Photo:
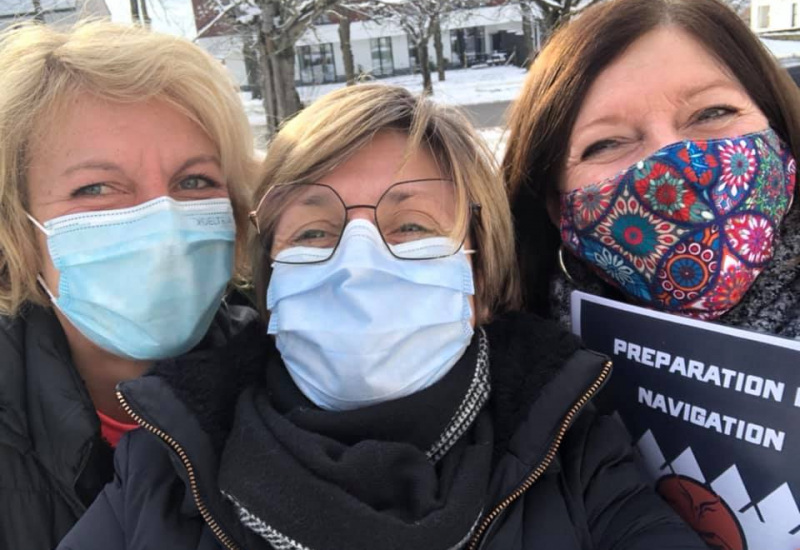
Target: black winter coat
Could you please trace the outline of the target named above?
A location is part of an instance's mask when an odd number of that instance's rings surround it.
[[[610,374],[611,365],[602,357],[584,350],[563,354],[571,337],[550,323],[528,316],[511,316],[486,326],[490,342],[492,394],[488,405],[494,424],[497,456],[491,478],[489,507],[469,547],[485,550],[557,549],[562,550],[613,550],[705,549],[698,538],[639,477],[624,430],[614,419],[599,415],[590,403]],[[249,385],[263,383],[267,354],[277,353],[259,326],[232,342],[232,354],[213,354],[161,364],[158,370],[120,386],[121,399],[145,429],[126,435],[116,452],[116,477],[62,543],[58,550],[142,550],[149,549],[192,550],[233,549],[266,550],[272,546],[241,524],[216,485],[220,454],[231,426],[238,394]],[[241,472],[246,476],[270,475],[266,472]]]
[[[71,528],[107,483],[113,479],[113,451],[100,435],[100,423],[83,381],[72,363],[66,338],[57,319],[50,309],[31,306],[14,318],[0,316],[0,550],[52,550]],[[223,307],[199,349],[223,345],[240,329],[256,316],[252,309]]]

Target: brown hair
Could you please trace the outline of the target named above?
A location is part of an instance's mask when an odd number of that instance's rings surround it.
[[[456,186],[457,204],[465,214],[459,224],[466,224],[467,203],[480,203],[480,211],[472,220],[470,231],[477,254],[473,258],[476,292],[476,318],[483,323],[493,314],[519,306],[519,290],[510,209],[493,156],[465,116],[455,109],[434,103],[427,98],[414,96],[402,87],[374,84],[363,84],[338,90],[323,96],[284,125],[269,146],[253,201],[255,207],[274,185],[315,181],[333,170],[371,141],[378,132],[392,130],[407,133],[409,152],[419,147],[428,147],[445,176],[453,180]],[[257,299],[262,315],[266,318],[266,292],[271,273],[269,256],[263,240],[255,235],[252,242],[252,261]],[[260,209],[270,209],[269,202]]]
[[[510,114],[508,147],[503,161],[503,171],[515,218],[520,264],[523,274],[526,308],[547,315],[549,286],[560,241],[558,232],[547,214],[547,198],[557,192],[572,129],[586,94],[598,75],[640,37],[660,26],[676,26],[697,39],[712,55],[716,56],[742,85],[779,135],[789,146],[794,156],[800,159],[800,92],[790,78],[739,16],[719,0],[610,0],[590,8],[556,32],[531,67],[520,95]]]

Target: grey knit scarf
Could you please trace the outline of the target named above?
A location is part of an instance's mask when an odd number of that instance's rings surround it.
[[[784,220],[776,239],[775,255],[771,263],[759,276],[742,301],[735,307],[717,320],[720,324],[762,332],[793,339],[800,339],[800,204],[796,204]],[[589,293],[618,300],[624,299],[620,293],[597,277],[588,267],[568,253],[563,253],[565,265],[571,277],[578,285],[573,284],[560,270],[550,283],[551,311],[565,328],[570,329],[570,295],[573,290],[579,289]]]

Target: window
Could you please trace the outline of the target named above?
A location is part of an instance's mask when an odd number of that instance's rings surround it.
[[[453,64],[463,67],[468,67],[477,63],[482,63],[486,60],[485,37],[484,27],[474,27],[450,30],[451,49],[453,58]]]
[[[385,76],[394,74],[394,70],[391,37],[380,37],[382,38],[371,39],[370,42],[372,62],[372,74],[378,76]]]
[[[413,37],[411,35],[407,35],[408,50],[409,60],[409,67],[414,71],[419,70],[418,53]]]
[[[318,84],[332,82],[336,82],[336,73],[334,61],[333,46],[330,42],[325,44],[311,45],[297,47],[298,64],[300,75],[300,79],[303,84]]]
[[[758,6],[758,27],[762,29],[768,28],[770,25],[770,8],[769,4],[764,6]]]

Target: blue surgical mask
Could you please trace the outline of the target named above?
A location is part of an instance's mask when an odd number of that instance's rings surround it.
[[[470,296],[474,294],[472,268],[463,250],[448,257],[424,260],[400,260],[391,255],[374,225],[366,220],[354,220],[347,225],[335,254],[327,261],[315,264],[274,263],[267,295],[267,307],[271,313],[268,332],[275,335],[278,348],[289,373],[300,390],[319,407],[330,410],[350,410],[406,396],[432,385],[446,374],[464,353],[472,338]],[[424,248],[453,250],[444,238],[432,238],[394,247],[408,247],[424,257],[433,255]],[[285,250],[277,257],[303,255],[307,261],[315,255],[327,258],[332,251],[298,247]]]
[[[214,199],[180,202],[166,196],[130,208],[72,214],[50,220],[43,224],[28,216],[47,236],[47,244],[52,261],[60,276],[57,297],[40,281],[55,305],[78,331],[95,344],[117,356],[141,360],[153,360],[177,356],[193,347],[202,339],[219,307],[226,286],[232,275],[234,255],[235,227],[231,204],[228,199]]]

